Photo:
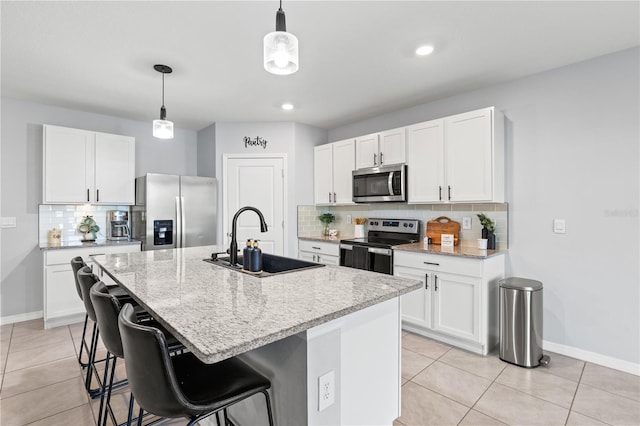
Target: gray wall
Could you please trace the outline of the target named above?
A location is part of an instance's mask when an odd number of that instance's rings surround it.
[[[635,48],[522,79],[384,115],[330,130],[329,140],[334,141],[493,105],[506,115],[507,145],[507,200],[510,204],[508,275],[541,280],[544,285],[544,340],[635,363],[640,362],[639,269],[639,126],[640,60],[639,49]],[[552,227],[553,218],[566,218],[567,234],[553,234]]]
[[[313,146],[327,142],[327,131],[310,126],[288,122],[226,123],[216,123],[215,131],[216,151],[216,175],[222,184],[223,177],[222,160],[224,154],[286,154],[287,158],[288,186],[285,190],[288,198],[286,209],[288,221],[285,225],[286,232],[285,255],[297,256],[297,238],[296,205],[307,201],[313,204]],[[252,138],[259,136],[268,141],[266,148],[258,147],[251,147],[245,148],[243,140],[246,135]],[[224,234],[223,218],[220,214],[219,225],[220,235]],[[222,206],[222,191],[219,191],[219,205]],[[218,242],[224,243],[224,238]]]
[[[216,125],[215,123],[203,129],[202,129],[197,132],[197,175],[207,177],[215,177],[215,162],[216,160],[215,155],[216,151],[215,146],[215,129]]]
[[[140,122],[11,99],[2,97],[1,102],[1,192],[1,216],[17,217],[17,228],[1,229],[0,249],[2,254],[0,261],[1,287],[0,317],[24,314],[43,310],[42,255],[38,247],[38,205],[42,200],[42,124],[50,124],[116,134],[128,135],[136,138],[136,177],[151,172],[177,174],[197,174],[197,132],[180,129],[177,124],[174,140],[161,140],[153,138],[151,122]]]

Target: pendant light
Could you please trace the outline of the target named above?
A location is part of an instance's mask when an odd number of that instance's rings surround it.
[[[165,74],[172,73],[172,68],[168,66],[164,65],[154,65],[154,69],[162,74],[162,106],[160,112],[160,120],[153,120],[153,136],[160,139],[173,139],[174,135],[174,127],[173,122],[166,120],[166,110],[164,104],[164,78]]]
[[[276,15],[276,31],[267,34],[264,38],[264,66],[265,70],[271,73],[279,75],[287,75],[295,73],[298,69],[299,65],[298,52],[298,40],[295,35],[286,32],[286,25],[285,14],[282,8],[282,0],[280,0],[280,6]]]

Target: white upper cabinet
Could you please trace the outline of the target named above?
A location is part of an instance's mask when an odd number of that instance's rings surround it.
[[[131,137],[107,134],[55,126],[45,125],[43,139],[43,204],[74,204],[81,203],[104,204],[135,204],[135,139]]]
[[[322,205],[353,204],[352,189],[352,174],[355,164],[355,152],[354,141],[351,139],[318,146],[314,147],[314,196],[315,204]]]
[[[504,201],[504,182],[503,178],[504,158],[501,147],[494,143],[494,112],[492,107],[445,118],[445,147],[447,190],[447,201],[493,201],[500,202]],[[497,147],[500,152],[501,161],[494,157],[494,151]],[[499,172],[502,179],[494,175],[494,171]],[[497,183],[498,179],[502,182],[499,189]]]
[[[110,204],[134,204],[135,198],[135,139],[131,137],[107,134],[97,132],[95,143],[95,172],[96,202]]]
[[[502,114],[496,112],[492,107],[408,126],[408,180],[409,202],[415,203],[462,202],[504,202],[504,127]]]
[[[408,137],[407,147],[408,201],[413,202],[434,203],[442,201],[445,182],[444,161],[444,124],[442,119],[416,124],[408,127],[407,131]]]
[[[379,133],[357,137],[355,140],[356,146],[356,169],[403,163],[405,162],[406,128],[399,128]]]
[[[379,134],[372,134],[358,137],[355,139],[356,151],[356,169],[378,166],[379,164]]]
[[[406,157],[405,153],[406,149],[406,127],[386,131],[381,133],[380,132],[379,143],[379,158],[378,165],[383,165],[400,164],[405,163]]]

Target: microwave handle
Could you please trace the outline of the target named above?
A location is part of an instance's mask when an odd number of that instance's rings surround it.
[[[394,171],[390,171],[392,172],[389,172],[388,181],[388,187],[389,195],[394,195],[393,184]]]

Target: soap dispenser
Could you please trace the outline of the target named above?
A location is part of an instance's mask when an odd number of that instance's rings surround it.
[[[261,272],[262,270],[262,252],[260,248],[259,247],[259,240],[255,240],[253,243],[253,250],[251,262],[251,272]]]

